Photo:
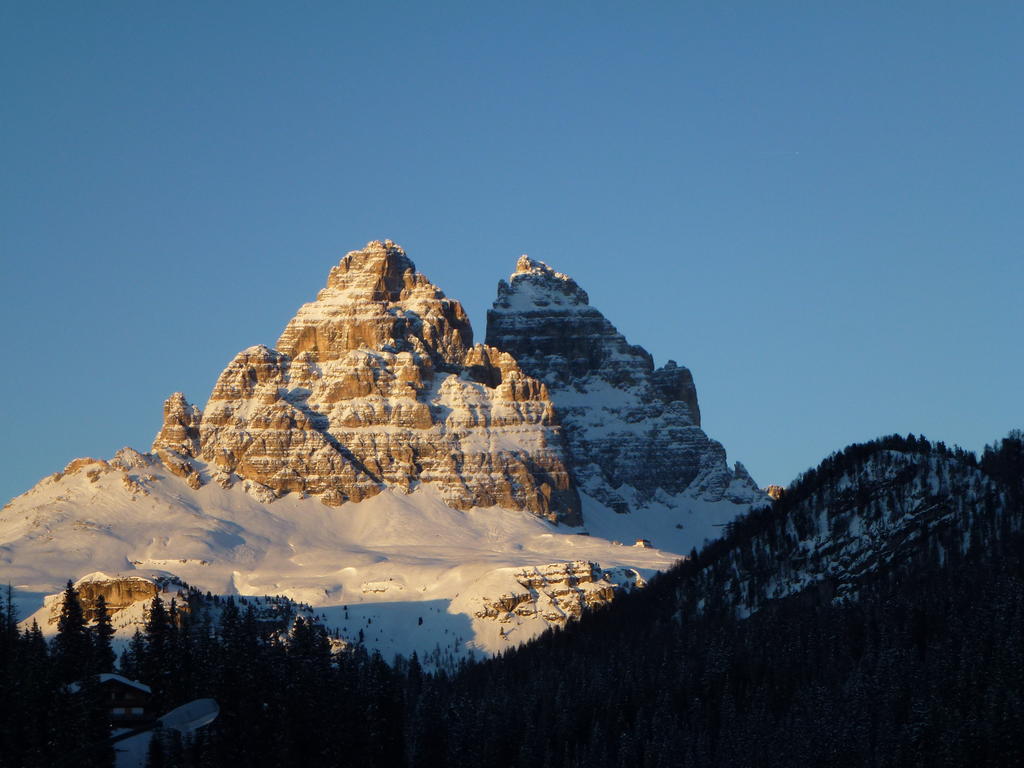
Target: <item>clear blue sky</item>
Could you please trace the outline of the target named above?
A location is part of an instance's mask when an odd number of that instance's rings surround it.
[[[763,484],[784,482],[850,442],[908,430],[976,449],[1023,424],[1024,258],[1024,5],[1017,3],[234,3],[8,3],[0,5],[0,318],[4,333],[0,497],[12,497],[78,455],[109,456],[123,444],[146,448],[159,426],[162,400],[175,389],[203,405],[217,374],[240,348],[274,341],[295,308],[312,298],[341,254],[375,238],[403,243],[423,273],[467,306],[480,340],[497,281],[524,251],[574,276],[628,339],[694,370],[706,429]]]

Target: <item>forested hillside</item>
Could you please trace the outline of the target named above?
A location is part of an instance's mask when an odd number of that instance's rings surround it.
[[[445,732],[450,763],[464,765],[780,766],[811,765],[1018,765],[1024,763],[1024,543],[1021,480],[1024,475],[1021,434],[1015,432],[976,461],[975,456],[917,439],[892,437],[846,449],[804,475],[772,509],[737,521],[726,537],[623,602],[500,659],[474,666],[456,679],[445,697],[453,705],[425,732]],[[786,582],[780,575],[801,570],[826,575],[782,599],[764,600],[765,585]],[[855,524],[867,531],[882,518],[864,558],[851,557],[846,534]],[[810,531],[821,520],[833,522],[833,530]],[[806,541],[818,541],[818,551],[807,552]],[[817,559],[818,571],[806,568],[808,559]],[[761,609],[741,621],[753,603]]]

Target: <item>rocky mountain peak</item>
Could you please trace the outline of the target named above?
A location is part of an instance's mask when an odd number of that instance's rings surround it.
[[[530,274],[551,281],[576,284],[567,274],[556,271],[544,262],[533,259],[526,254],[522,254],[517,261],[516,268],[510,278],[513,282],[518,279],[517,275]]]
[[[526,510],[555,521],[579,522],[579,500],[563,461],[563,441],[545,385],[526,375],[511,355],[485,345],[473,345],[471,325],[460,303],[449,298],[417,270],[402,248],[390,241],[376,241],[348,254],[330,272],[326,287],[288,323],[275,348],[257,345],[239,352],[220,375],[202,413],[177,393],[166,402],[164,424],[153,447],[167,467],[196,487],[210,477],[226,485],[241,477],[256,494],[269,499],[291,492],[314,495],[330,505],[361,501],[389,488],[410,492],[423,482],[437,485],[446,503],[458,509],[493,505]],[[211,467],[205,476],[196,459]]]
[[[331,270],[328,280],[328,289],[344,289],[357,282],[366,285],[367,278],[376,279],[381,282],[374,286],[376,290],[383,291],[386,295],[369,296],[376,300],[398,301],[402,290],[415,280],[417,274],[414,265],[402,247],[389,240],[382,241],[376,240],[368,243],[363,249],[347,253],[340,263]]]
[[[389,240],[369,242],[364,249],[350,252],[330,271],[326,287],[319,292],[316,301],[303,305],[279,338],[275,349],[293,359],[303,355],[311,362],[320,363],[343,358],[349,351],[362,348],[412,352],[424,365],[457,368],[473,340],[470,322],[460,302],[450,299],[418,271],[401,247]]]
[[[630,387],[644,382],[654,370],[653,357],[642,347],[631,345],[600,311],[590,305],[587,293],[570,277],[541,262],[522,256],[508,281],[499,281],[496,300],[488,313],[487,343],[511,353],[530,374],[552,385],[566,385],[588,376],[600,377],[615,387]],[[668,380],[678,378],[679,373],[668,373],[665,377],[668,389],[675,387]],[[685,368],[678,368],[673,361],[672,369],[689,375]],[[696,404],[695,394],[681,398]]]
[[[326,287],[317,295],[320,302],[350,302],[354,297],[364,301],[394,303],[410,299],[417,291],[428,298],[444,298],[444,294],[423,275],[417,272],[415,266],[401,246],[388,240],[369,242],[363,249],[350,252],[330,271]]]
[[[660,503],[674,506],[699,500],[714,503],[729,501],[720,514],[729,520],[742,506],[762,501],[763,496],[744,469],[729,470],[723,447],[703,433],[696,391],[690,370],[672,360],[656,370],[652,356],[640,346],[632,345],[599,310],[589,304],[588,295],[572,278],[542,263],[522,255],[508,281],[500,281],[493,307],[488,313],[486,343],[513,355],[526,374],[546,383],[568,439],[574,477],[581,490],[608,507],[622,512]]]
[[[570,276],[555,270],[543,262],[535,260],[524,254],[518,258],[515,271],[511,275],[508,282],[503,280],[499,282],[497,299],[493,311],[519,312],[533,308],[541,309],[554,306],[567,309],[578,307],[586,307],[589,303],[589,297]]]
[[[516,269],[515,272],[516,274],[530,271],[536,267],[542,265],[542,262],[535,261],[526,254],[522,254],[517,261]]]
[[[197,456],[199,452],[199,430],[201,422],[201,410],[189,403],[182,392],[174,392],[165,402],[163,408],[163,424],[153,443],[153,450],[158,451],[162,449],[175,451],[185,456]]]

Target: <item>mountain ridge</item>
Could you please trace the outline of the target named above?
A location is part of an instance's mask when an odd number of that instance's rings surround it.
[[[153,443],[182,474],[189,475],[188,458],[202,458],[224,472],[226,483],[232,473],[265,487],[275,495],[291,492],[309,493],[332,505],[369,498],[388,486],[409,490],[420,482],[438,483],[447,502],[457,508],[495,505],[529,510],[549,519],[579,523],[579,502],[562,462],[560,434],[544,387],[523,374],[512,357],[472,342],[472,329],[460,303],[447,297],[418,271],[402,249],[390,241],[372,241],[363,250],[350,252],[332,269],[316,300],[303,305],[283,331],[276,349],[256,345],[240,352],[220,375],[203,413],[175,394],[165,407],[170,421]]]
[[[743,470],[728,471],[721,446],[704,438],[711,474],[724,479],[713,493],[667,495],[651,489],[643,505],[611,507],[577,484],[563,425],[548,383],[528,374],[511,352],[475,342],[463,307],[420,273],[402,248],[390,241],[375,241],[343,257],[330,271],[325,287],[286,324],[275,349],[261,344],[243,350],[224,368],[203,408],[175,392],[163,403],[163,423],[148,455],[126,447],[110,460],[77,459],[0,510],[0,565],[8,578],[32,592],[51,592],[86,573],[166,572],[202,589],[224,594],[277,594],[322,608],[358,605],[368,621],[387,622],[429,644],[438,638],[404,623],[424,602],[439,601],[447,613],[467,616],[460,652],[500,650],[579,616],[581,602],[598,603],[668,567],[688,549],[720,534],[723,522],[766,500]],[[679,417],[678,426],[697,429],[696,394],[683,369],[654,369],[646,352],[630,345],[594,310],[638,373],[620,381],[622,398],[652,398]],[[548,587],[523,574],[526,567],[552,573]],[[394,647],[386,637],[372,639],[405,654],[416,647]],[[658,470],[666,476],[679,471],[669,459]],[[540,269],[536,262],[519,260],[527,271]]]

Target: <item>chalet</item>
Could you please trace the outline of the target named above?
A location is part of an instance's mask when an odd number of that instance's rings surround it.
[[[149,703],[152,691],[149,686],[114,673],[103,673],[98,676],[98,681],[103,697],[108,703],[112,725],[133,724],[152,719],[153,714],[150,710]],[[81,683],[75,683],[70,686],[72,693],[81,689]]]
[[[645,548],[652,548],[653,546],[652,542],[647,539],[641,538],[636,540],[634,547]]]

